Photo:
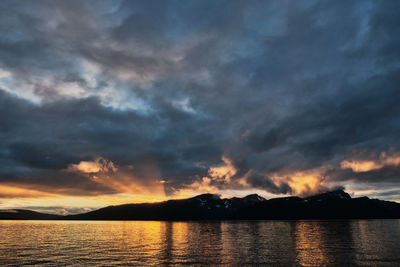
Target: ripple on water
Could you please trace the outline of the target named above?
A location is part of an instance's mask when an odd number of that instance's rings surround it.
[[[400,244],[400,220],[350,220],[348,221],[249,221],[195,222],[115,221],[111,222],[65,221],[0,221],[0,266],[30,265],[51,266],[75,265],[80,266],[96,265],[101,266],[119,265],[146,266],[181,265],[230,265],[315,266],[400,266],[399,250]]]

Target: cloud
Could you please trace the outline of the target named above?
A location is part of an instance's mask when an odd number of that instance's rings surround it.
[[[373,170],[378,170],[383,168],[387,166],[391,166],[396,167],[400,165],[400,156],[398,155],[387,155],[387,153],[383,152],[379,157],[378,159],[374,160],[343,160],[341,163],[341,168],[344,169],[352,169],[353,172],[367,172]]]
[[[396,151],[400,151],[399,130],[400,71],[399,5],[396,1],[368,1],[347,3],[314,1],[236,2],[219,0],[215,1],[156,2],[116,1],[89,2],[71,1],[59,2],[37,1],[0,2],[0,184],[11,184],[46,193],[56,192],[65,196],[100,196],[122,194],[136,195],[155,194],[167,197],[178,196],[181,190],[204,191],[241,191],[261,190],[267,194],[308,194],[342,185],[355,192],[371,189],[383,192],[397,187],[399,170]],[[359,156],[356,151],[368,151]]]
[[[341,162],[341,168],[344,169],[351,169],[355,172],[366,172],[372,170],[380,169],[385,165],[382,165],[373,161],[349,161],[345,160]]]
[[[227,183],[229,183],[230,182],[232,177],[237,173],[237,171],[235,167],[229,158],[223,156],[222,159],[224,163],[223,165],[211,167],[209,170],[209,176],[214,180],[221,180]]]
[[[71,164],[68,168],[69,171],[76,171],[84,173],[89,173],[110,172],[115,172],[118,170],[117,168],[112,161],[110,161],[101,157],[100,157],[92,161],[82,161],[78,164]]]
[[[49,192],[44,192],[33,188],[29,188],[14,184],[3,184],[1,185],[0,186],[0,197],[3,198],[20,198],[49,197],[53,197],[57,195]]]

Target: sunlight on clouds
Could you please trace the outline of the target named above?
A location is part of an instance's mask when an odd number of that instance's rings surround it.
[[[156,165],[150,163],[145,173],[141,173],[148,179],[140,179],[144,177],[136,177],[132,170],[134,170],[134,166],[130,165],[124,169],[119,167],[110,160],[100,157],[99,157],[92,161],[82,161],[78,164],[72,164],[65,170],[69,172],[78,172],[83,174],[92,181],[111,189],[117,193],[132,194],[155,195],[164,195],[164,188],[160,174]]]
[[[218,193],[218,188],[215,186],[211,185],[212,180],[211,179],[207,177],[203,177],[200,181],[196,181],[188,186],[184,188],[178,190],[174,192],[174,196],[179,198],[190,197],[194,196],[198,194],[207,193],[214,193],[212,194]]]
[[[184,198],[206,193],[220,194],[224,197],[229,197],[244,196],[256,192],[263,192],[263,195],[266,195],[266,191],[253,188],[251,186],[246,180],[248,176],[238,177],[232,178],[236,175],[238,171],[232,162],[228,157],[224,156],[222,158],[223,163],[217,166],[211,167],[208,172],[208,176],[203,177],[184,187],[179,189],[174,192],[173,196],[179,198]]]
[[[100,157],[98,158],[97,158],[93,161],[82,161],[78,164],[71,164],[68,168],[67,170],[72,171],[76,171],[84,173],[90,173],[107,172],[111,171],[116,173],[117,169],[117,168],[113,162],[109,160]]]
[[[105,206],[131,203],[154,202],[167,200],[167,198],[162,190],[155,190],[149,188],[143,192],[129,193],[100,194],[92,196],[69,195],[65,190],[61,189],[55,192],[47,192],[53,189],[45,187],[41,188],[34,185],[14,184],[0,184],[0,209],[8,209],[26,207],[41,207],[41,209],[54,206],[70,208],[100,208]]]
[[[384,165],[381,164],[373,161],[351,161],[345,160],[341,162],[341,168],[344,169],[351,169],[355,172],[367,172],[372,170],[381,169]]]
[[[267,199],[273,198],[287,196],[284,194],[272,194],[260,189],[248,188],[249,189],[244,189],[240,190],[230,189],[220,190],[219,193],[220,193],[222,198],[240,197],[244,197],[252,194],[256,194],[263,197]]]
[[[291,173],[284,175],[274,175],[270,177],[276,185],[283,181],[287,183],[290,187],[292,191],[292,195],[303,196],[309,196],[315,194],[317,194],[326,189],[326,185],[323,177],[320,171],[316,170],[312,170],[308,171],[303,171]]]
[[[163,201],[167,199],[164,195],[157,195],[125,194],[125,193],[109,195],[87,196],[74,196],[50,194],[43,193],[41,192],[42,195],[34,195],[22,197],[23,196],[18,196],[18,198],[2,198],[0,205],[0,209],[8,209],[26,207],[39,207],[43,208],[50,207],[49,210],[53,207],[80,208],[91,209],[100,208],[111,205],[115,205],[131,203],[156,202]]]
[[[0,184],[0,196],[2,199],[2,203],[3,201],[4,203],[3,198],[28,198],[33,197],[31,198],[42,197],[53,197],[57,195],[55,194],[45,192],[35,189],[20,187],[18,185],[8,184]]]
[[[232,177],[237,173],[237,170],[230,159],[223,155],[222,159],[224,163],[224,164],[219,166],[213,167],[210,168],[209,172],[209,176],[214,180],[218,180],[223,181],[228,183],[230,182]]]
[[[341,168],[344,169],[352,169],[353,172],[369,172],[367,171],[377,170],[387,166],[392,166],[396,167],[400,165],[400,155],[395,154],[393,155],[387,155],[387,153],[383,152],[383,154],[382,152],[377,160],[343,160],[341,163]]]
[[[291,176],[289,181],[288,182],[288,183],[292,189],[292,190],[296,192],[296,195],[300,195],[301,196],[307,194],[307,195],[314,194],[318,193],[319,189],[321,188],[322,182],[320,177],[312,175],[309,175],[301,173],[296,173],[295,175]]]
[[[117,192],[127,194],[142,194],[150,196],[153,194],[156,195],[164,195],[164,188],[162,183],[155,178],[153,181],[147,181],[146,183],[142,182],[138,179],[125,173],[118,173],[118,175],[112,175],[101,173],[91,177],[92,180],[107,187],[112,189]]]
[[[387,153],[382,153],[381,156],[382,159],[383,157],[383,161],[385,165],[396,166],[400,165],[400,155],[387,156]]]

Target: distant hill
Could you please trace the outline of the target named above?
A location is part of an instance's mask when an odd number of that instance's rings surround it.
[[[9,209],[7,210],[0,210],[0,220],[53,220],[62,219],[65,217],[64,216],[49,214],[41,213],[29,210],[17,209]]]
[[[400,218],[400,204],[394,202],[371,199],[367,197],[353,198],[341,189],[305,198],[295,197],[276,198],[267,200],[255,194],[240,198],[221,199],[219,195],[205,194],[191,198],[179,200],[169,200],[164,202],[154,203],[130,204],[106,207],[86,213],[74,215],[62,216],[45,214],[24,210],[0,211],[0,219],[52,219],[75,220],[260,220],[283,219],[287,220],[302,219],[367,219],[390,218]]]

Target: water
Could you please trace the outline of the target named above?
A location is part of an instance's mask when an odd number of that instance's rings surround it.
[[[116,222],[94,221],[0,221],[0,266],[36,265],[47,266],[109,266],[113,265],[132,266],[216,265],[235,266],[253,265],[266,266],[400,266],[400,220],[352,220],[350,221],[260,221],[250,222],[246,221],[236,222],[164,222],[120,221]]]

